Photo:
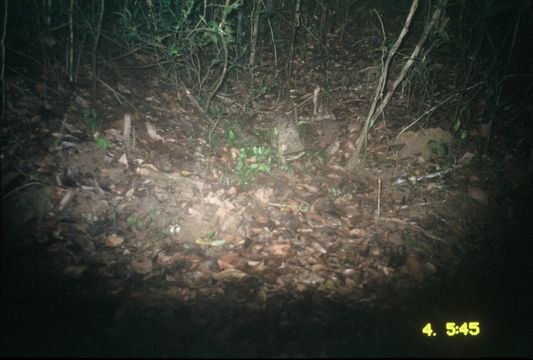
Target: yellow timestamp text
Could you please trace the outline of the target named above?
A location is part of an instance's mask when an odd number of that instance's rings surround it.
[[[445,322],[445,334],[450,337],[458,335],[469,336],[478,336],[480,333],[480,322],[465,322],[461,323],[451,322]],[[437,336],[438,332],[433,329],[432,323],[427,323],[422,329],[422,333],[429,337],[433,337]]]

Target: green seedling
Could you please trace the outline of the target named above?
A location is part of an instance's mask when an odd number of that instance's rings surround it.
[[[82,109],[81,112],[85,125],[90,132],[91,133],[97,132],[95,131],[101,132],[102,126],[102,121],[96,114],[93,110],[86,109]]]
[[[446,145],[444,143],[432,140],[429,140],[427,144],[432,154],[437,155],[440,157],[446,157],[448,154],[448,149]]]
[[[236,134],[234,130],[232,129],[228,129],[225,133],[226,139],[228,143],[228,145],[233,146],[234,146],[236,139]]]
[[[310,205],[305,203],[303,203],[299,205],[298,210],[305,213],[309,211],[310,209]]]
[[[332,187],[328,189],[328,195],[331,197],[339,197],[343,195],[343,191],[335,187]]]
[[[99,218],[95,215],[91,213],[83,213],[82,212],[81,217],[89,223],[93,223],[97,221],[98,219]]]
[[[128,227],[130,227],[130,228],[135,226],[138,230],[141,226],[138,219],[136,215],[133,214],[129,216],[128,217],[126,221]]]
[[[453,126],[453,130],[460,140],[465,141],[468,136],[468,131],[460,126],[462,125],[461,118],[459,115],[454,122]]]
[[[107,150],[109,148],[109,144],[106,139],[102,136],[101,136],[97,139],[96,143],[101,150]]]
[[[221,246],[225,244],[225,240],[221,239],[215,239],[216,232],[214,231],[209,231],[206,236],[198,239],[196,239],[196,243],[200,245],[201,246]]]
[[[270,172],[271,166],[273,161],[276,157],[273,150],[271,148],[263,146],[254,146],[252,147],[244,147],[239,149],[239,154],[237,158],[236,171],[243,185],[249,183],[250,180],[253,174],[260,172],[266,173]]]
[[[94,111],[87,109],[82,109],[81,112],[86,127],[91,134],[100,134],[102,131],[102,119],[99,118]],[[106,151],[109,147],[109,142],[101,135],[94,135],[98,137],[96,137],[96,143],[99,148]]]
[[[317,161],[322,164],[325,162],[326,158],[325,150],[321,149],[311,149],[307,151],[306,152],[306,156]]]
[[[240,130],[236,124],[234,123],[228,123],[226,122],[222,127],[224,133],[224,137],[228,146],[232,147],[236,147],[241,142],[242,134]]]
[[[415,247],[417,244],[417,240],[411,237],[406,237],[404,241],[407,248],[407,249],[411,249]]]

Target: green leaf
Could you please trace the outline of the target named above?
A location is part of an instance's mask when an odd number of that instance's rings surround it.
[[[240,157],[237,162],[237,164],[236,168],[238,172],[241,172],[243,170],[244,166],[244,162]]]
[[[99,147],[103,150],[107,150],[109,146],[109,144],[105,138],[100,136],[96,142]]]
[[[270,171],[270,166],[267,164],[259,164],[258,169],[258,171],[262,172],[266,172]]]
[[[454,123],[453,126],[454,131],[457,132],[461,125],[461,122],[459,118],[457,118]]]
[[[178,49],[176,44],[172,44],[170,50],[170,55],[175,56],[178,54]]]
[[[414,248],[417,244],[417,240],[410,237],[409,237],[405,239],[405,244],[407,248]]]
[[[236,139],[236,135],[234,131],[232,129],[228,129],[226,133],[227,138],[231,145],[232,144],[234,143]]]
[[[448,150],[445,144],[437,141],[429,140],[428,142],[428,146],[432,154],[433,154],[437,155],[441,157],[445,157],[448,153]]]
[[[307,204],[306,204],[303,203],[299,205],[299,210],[302,212],[308,212],[310,210],[310,206]]]
[[[137,217],[134,215],[130,215],[129,217],[128,215],[127,221],[127,225],[131,227],[132,226],[137,223]]]

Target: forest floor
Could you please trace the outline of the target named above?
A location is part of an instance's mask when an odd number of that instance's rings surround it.
[[[376,78],[363,71],[375,65],[375,59],[344,56],[341,61],[316,64],[304,61],[295,69],[295,83],[291,98],[301,116],[298,128],[305,151],[296,161],[281,161],[272,147],[275,91],[250,103],[245,85],[230,77],[215,102],[225,113],[216,127],[195,110],[184,90],[173,90],[156,73],[131,69],[142,57],[107,65],[101,77],[113,90],[100,85],[95,99],[88,68],[83,64],[77,86],[70,88],[21,73],[8,76],[8,110],[1,129],[2,185],[2,339],[1,356],[179,356],[187,357],[238,356],[282,357],[305,356],[533,356],[533,343],[526,333],[531,324],[531,238],[529,226],[532,205],[531,164],[505,146],[496,127],[487,153],[482,129],[473,129],[466,142],[454,137],[450,114],[443,112],[397,136],[400,130],[412,121],[413,97],[400,93],[387,109],[387,119],[370,130],[364,164],[352,172],[343,170],[367,113]],[[132,113],[133,139],[127,148],[122,137],[125,113]],[[328,98],[313,116],[312,95],[319,83]],[[467,323],[455,336],[446,336],[446,322]],[[429,322],[433,328],[432,337],[422,331]],[[342,76],[356,74],[348,83]],[[48,107],[41,106],[46,95]]]

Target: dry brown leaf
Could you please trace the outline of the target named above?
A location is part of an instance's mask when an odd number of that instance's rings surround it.
[[[289,250],[290,250],[290,244],[286,243],[280,243],[278,244],[274,244],[269,247],[270,250],[276,255],[285,256],[287,255]]]
[[[321,216],[314,212],[308,212],[306,215],[308,219],[313,221],[315,222],[319,222],[319,223],[323,222],[323,220]]]
[[[347,278],[344,281],[344,286],[348,289],[352,289],[357,288],[357,285],[355,281],[351,279]]]
[[[152,260],[146,257],[141,257],[139,258],[134,258],[130,261],[130,265],[133,271],[139,274],[144,275],[145,275],[151,272],[153,268]]]
[[[83,265],[73,265],[64,269],[64,274],[69,277],[76,278],[78,278],[88,269],[87,266]]]
[[[348,124],[348,133],[350,133],[350,134],[355,132],[359,132],[360,128],[361,128],[361,124],[358,122],[352,122]]]
[[[233,269],[236,267],[230,263],[227,262],[222,259],[218,259],[218,264],[221,270]]]
[[[135,188],[132,188],[128,190],[125,195],[127,199],[129,199],[133,198],[134,194]]]
[[[215,214],[218,223],[221,224],[225,223],[228,217],[235,208],[235,207],[230,201],[226,200],[224,200],[221,205],[222,206],[219,206]]]
[[[356,272],[355,271],[355,270],[351,268],[347,268],[342,271],[342,273],[344,276],[348,276]]]
[[[169,192],[165,189],[161,187],[155,185],[153,193],[157,200],[161,202],[167,202],[170,196]]]
[[[117,81],[116,83],[118,91],[124,94],[131,95],[132,95],[132,91],[124,85],[121,83]]]
[[[486,206],[488,205],[488,197],[486,193],[484,191],[477,187],[471,186],[469,186],[467,195],[474,200]]]
[[[448,224],[452,230],[454,234],[458,239],[463,240],[466,238],[466,234],[461,225],[454,222]]]
[[[256,211],[254,214],[254,217],[257,222],[262,225],[266,225],[267,224],[269,220],[269,216],[266,214],[260,211]]]
[[[71,201],[75,196],[76,192],[76,190],[72,188],[69,188],[65,194],[60,202],[59,209],[60,211],[64,209]]]
[[[327,252],[327,250],[322,247],[318,242],[313,242],[311,245],[312,248],[316,251],[321,253],[322,254],[326,254]]]
[[[162,266],[170,266],[174,264],[183,258],[183,257],[180,253],[176,253],[171,255],[168,255],[163,252],[160,252],[157,256],[156,263]]]
[[[84,108],[89,108],[90,105],[89,104],[86,100],[81,97],[82,96],[77,95],[76,97],[75,95],[75,102],[79,105]]]
[[[333,173],[329,173],[325,176],[330,179],[337,180],[341,179],[341,176],[339,174]]]
[[[266,306],[267,298],[266,292],[264,288],[262,288],[257,292],[256,297],[256,302],[262,307]]]
[[[271,188],[266,188],[262,187],[255,191],[253,195],[254,199],[255,200],[263,204],[267,204],[270,200],[274,192],[275,191]]]
[[[144,123],[148,135],[152,140],[159,141],[163,141],[164,143],[164,138],[158,134],[156,129],[150,122],[146,121],[145,124]]]
[[[240,245],[244,243],[245,241],[245,239],[241,236],[237,234],[233,234],[232,233],[224,235],[224,240],[229,244],[233,244]]]
[[[235,266],[235,262],[239,259],[240,255],[239,254],[234,252],[231,252],[220,256],[217,260],[218,266],[219,264],[220,269],[224,270],[229,269],[233,269],[237,266]]]
[[[359,228],[354,228],[349,231],[349,234],[354,236],[363,237],[366,233],[367,232],[363,229]]]
[[[255,236],[259,235],[263,233],[263,228],[256,227],[252,227],[251,229],[250,227],[249,235],[251,236]]]
[[[299,211],[299,207],[300,203],[297,201],[293,199],[287,199],[286,204],[288,209],[289,209],[294,212],[298,213]]]
[[[314,264],[311,268],[312,271],[314,272],[318,272],[323,270],[326,269],[326,265],[325,265],[321,263],[316,263],[318,264]]]
[[[210,191],[203,199],[205,203],[218,206],[222,206],[223,204],[218,195]]]
[[[473,153],[469,152],[465,152],[461,158],[459,159],[458,163],[464,165],[468,165],[471,161],[475,155]]]
[[[136,169],[136,173],[140,175],[147,176],[151,175],[153,171],[154,172],[159,172],[159,171],[154,165],[150,164],[142,164]]]
[[[119,158],[118,162],[124,165],[128,166],[128,161],[127,156],[125,153]]]
[[[237,269],[228,269],[213,275],[213,278],[220,281],[229,280],[238,280],[248,275],[244,272]]]
[[[343,171],[343,167],[342,167],[339,165],[334,164],[330,164],[329,163],[328,168],[334,171],[341,172]]]
[[[428,262],[426,263],[425,263],[423,267],[427,272],[432,274],[436,273],[437,269],[436,268],[432,263]]]
[[[304,183],[302,183],[302,187],[306,189],[308,191],[312,193],[316,193],[320,190],[315,186],[314,186]]]
[[[106,245],[112,247],[116,247],[120,245],[124,242],[124,238],[116,234],[112,234],[108,236],[107,237],[105,241]]]
[[[329,156],[332,156],[339,150],[340,146],[340,141],[338,140],[336,140],[327,147],[326,152]]]
[[[57,242],[52,244],[47,248],[47,252],[53,253],[57,252],[61,252],[65,251],[65,243],[59,242]]]
[[[188,210],[187,210],[189,214],[190,215],[195,218],[200,219],[202,218],[202,214],[197,210],[193,208],[188,208]],[[218,211],[217,212],[218,214]]]
[[[422,281],[424,276],[419,262],[416,257],[417,256],[412,253],[411,252],[406,259],[406,266],[412,278],[413,278],[417,281],[421,282]]]

